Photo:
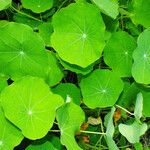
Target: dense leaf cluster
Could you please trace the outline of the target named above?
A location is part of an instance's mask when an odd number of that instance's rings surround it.
[[[129,148],[139,150],[146,150],[150,145],[150,141],[148,137],[150,110],[150,27],[150,0],[50,0],[0,0],[0,104],[0,150],[16,150],[20,149],[33,150],[78,150],[83,149],[92,150],[103,149],[116,150]]]

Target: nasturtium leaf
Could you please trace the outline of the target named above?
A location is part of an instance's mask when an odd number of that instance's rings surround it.
[[[115,19],[119,13],[119,9],[118,11],[119,7],[118,0],[92,0],[100,9],[103,13]]]
[[[143,104],[143,98],[142,93],[138,93],[137,97],[134,111],[134,115],[137,120],[140,120],[141,116],[142,118]]]
[[[150,27],[150,12],[149,14],[150,8],[149,9],[150,4],[150,0],[134,0],[133,3],[133,7],[132,12],[133,14],[131,16],[132,21],[137,24],[141,24],[142,25],[146,28]]]
[[[96,69],[98,70],[93,71],[90,75],[82,79],[80,85],[84,103],[89,107],[92,108],[101,107],[99,108],[109,107],[114,105],[123,89],[123,83],[121,79],[112,72],[108,70]]]
[[[95,6],[91,4],[85,3],[74,3],[67,6],[68,7],[62,9],[57,13],[53,16],[53,20],[52,23],[54,28],[54,32],[51,39],[52,46],[57,52],[61,59],[71,64],[74,64],[79,66],[85,68],[100,58],[103,48],[105,44],[104,37],[105,30],[105,26],[101,16],[98,8]]]
[[[13,17],[13,20],[18,23],[22,23],[27,25],[31,27],[35,30],[37,30],[39,25],[44,23],[41,21],[34,20],[21,14],[17,13],[15,13]]]
[[[0,92],[8,85],[7,82],[7,80],[3,79],[0,78]]]
[[[17,78],[21,76],[28,75],[36,76],[45,77],[47,68],[48,66],[48,61],[47,54],[45,50],[44,43],[40,36],[36,33],[33,32],[32,28],[26,25],[11,22],[1,27],[0,25],[0,73],[3,73],[9,75],[13,78]]]
[[[58,125],[61,131],[61,143],[66,146],[67,150],[73,150],[73,149],[77,150],[81,150],[81,149],[76,142],[75,137],[74,138],[76,131],[77,133],[80,129],[80,126],[84,121],[85,118],[83,110],[77,105],[72,102],[68,103],[67,103],[61,107],[57,110],[57,114],[56,118],[58,122]]]
[[[85,75],[89,73],[93,70],[93,66],[95,65],[92,64],[85,68],[83,68],[79,66],[67,63],[67,62],[60,59],[60,62],[66,70],[69,70],[78,74],[82,74]]]
[[[146,117],[150,117],[150,99],[149,101],[150,95],[150,89],[148,90],[141,90],[143,97],[143,115]]]
[[[56,150],[52,144],[48,141],[47,141],[43,143],[34,142],[25,149],[27,150]]]
[[[104,60],[107,65],[111,67],[113,71],[117,73],[118,75],[122,77],[126,77],[131,76],[131,71],[133,59],[132,61],[132,55],[133,51],[136,47],[136,43],[132,36],[131,36],[126,32],[120,31],[118,32],[114,32],[111,37],[108,41],[104,49]]]
[[[51,46],[51,35],[53,32],[53,28],[51,24],[52,23],[44,23],[38,26],[39,34],[43,39],[45,43],[46,46]]]
[[[12,84],[4,89],[1,94],[1,98],[2,104],[5,114],[6,117],[21,130],[24,136],[32,140],[37,139],[44,137],[52,126],[55,118],[55,112],[58,107],[63,104],[63,100],[61,97],[50,92],[49,86],[41,79],[36,77],[24,77],[23,79],[19,81]]]
[[[147,125],[144,123],[142,124],[136,121],[134,121],[134,123],[130,125],[120,124],[119,126],[119,130],[122,135],[126,137],[127,140],[131,143],[138,143],[140,139],[140,136],[144,134],[145,133],[147,129]]]
[[[136,82],[146,84],[150,84],[150,77],[149,79],[150,75],[150,28],[145,30],[143,30],[145,31],[141,33],[138,38],[137,42],[138,46],[137,47],[133,53],[133,57],[134,61],[132,69],[132,74]]]
[[[31,9],[32,11],[36,13],[40,13],[45,11],[49,9],[53,6],[53,0],[35,0],[37,1],[33,0],[21,0],[23,7],[27,9]]]
[[[0,0],[0,11],[4,9],[7,9],[11,4],[12,0]]]
[[[81,98],[81,94],[79,88],[77,88],[74,84],[68,83],[64,83],[60,84],[56,87],[52,89],[52,93],[53,91],[54,93],[62,96],[64,100],[67,100],[67,96],[69,96],[75,104],[80,105]]]
[[[3,111],[0,105],[0,150],[13,150],[15,146],[19,145],[23,139],[24,138],[20,130],[18,129],[6,119]]]
[[[107,144],[110,150],[119,150],[116,145],[113,139],[113,135],[115,130],[114,128],[113,121],[113,116],[115,111],[115,107],[112,107],[111,111],[108,115],[107,113],[107,117],[105,118],[106,130],[106,138],[105,136]]]
[[[48,55],[48,62],[49,66],[48,71],[48,76],[46,80],[47,82],[50,86],[54,86],[55,85],[61,81],[64,75],[63,72],[63,70],[58,61],[55,55],[56,54],[50,51],[47,51]]]
[[[60,141],[60,138],[52,134],[49,136],[51,137],[47,139],[52,143],[56,150],[62,150],[62,146],[63,147]]]

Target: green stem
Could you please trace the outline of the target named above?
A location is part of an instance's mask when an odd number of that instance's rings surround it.
[[[105,135],[106,135],[106,133],[100,132],[96,132],[88,131],[80,130],[80,132],[85,133],[92,134]]]
[[[9,7],[11,8],[18,13],[25,16],[29,18],[37,21],[42,22],[42,21],[34,17],[22,12],[14,7],[13,6]]]
[[[106,133],[99,132],[95,132],[89,131],[80,130],[81,134],[82,133],[95,134],[101,135],[105,135]],[[50,130],[50,132],[62,132],[59,130]]]
[[[121,109],[127,113],[131,115],[135,115],[126,109],[118,105],[116,105],[116,107]]]

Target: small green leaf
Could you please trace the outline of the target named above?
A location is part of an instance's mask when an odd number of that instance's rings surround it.
[[[80,85],[84,103],[89,107],[92,108],[100,107],[101,108],[109,107],[114,105],[123,89],[123,83],[121,79],[112,72],[108,70],[104,70],[98,69],[94,71],[90,74],[90,75],[82,79]]]
[[[67,103],[61,107],[57,110],[57,114],[56,118],[58,122],[58,125],[61,131],[61,143],[67,147],[67,150],[81,150],[81,149],[76,142],[75,138],[74,137],[75,133],[79,131],[80,129],[80,125],[84,122],[85,116],[83,110],[77,105],[72,102],[68,103]]]
[[[60,84],[56,87],[52,89],[52,93],[53,92],[56,94],[58,94],[62,96],[64,100],[67,100],[68,95],[74,103],[78,105],[80,105],[81,101],[81,95],[80,91],[74,84],[68,83],[62,83],[64,84]]]
[[[33,0],[21,0],[22,4],[24,8],[30,9],[34,12],[36,13],[40,13],[45,11],[49,9],[53,6],[53,0],[35,0],[37,1]]]
[[[131,143],[138,143],[140,139],[140,136],[144,134],[145,133],[147,129],[147,125],[145,123],[141,124],[139,122],[135,121],[134,122],[134,123],[130,125],[120,124],[119,126],[119,130],[122,135],[126,137],[127,140]]]
[[[119,10],[118,0],[92,0],[100,9],[103,13],[115,19],[119,13],[119,12],[118,8]]]
[[[138,38],[137,43],[138,45],[133,54],[134,63],[133,64],[132,70],[132,74],[136,82],[145,84],[149,84],[150,82],[150,77],[149,79],[150,73],[150,45],[149,47],[150,43],[150,28],[145,30],[143,30],[145,31],[141,33]]]
[[[141,116],[142,118],[143,104],[143,98],[142,93],[139,93],[137,96],[135,107],[134,111],[134,115],[137,120],[140,120]]]
[[[11,4],[12,0],[0,0],[0,11],[4,9],[7,9]]]
[[[132,61],[133,63],[132,56],[133,51],[136,47],[136,43],[132,36],[130,36],[127,32],[119,31],[120,32],[116,32],[112,33],[111,37],[108,41],[104,49],[104,60],[108,66],[110,66],[114,72],[116,72],[119,76],[124,77],[130,77],[131,75]]]
[[[103,48],[105,44],[104,37],[105,30],[105,26],[99,11],[94,5],[87,3],[74,3],[67,6],[68,7],[62,9],[57,13],[53,16],[53,20],[52,23],[54,28],[54,32],[51,39],[52,45],[53,47],[57,52],[61,59],[71,64],[74,64],[79,66],[85,68],[100,58]]]
[[[49,89],[49,87],[42,79],[35,77],[24,77],[23,79],[19,81],[12,84],[4,89],[1,94],[1,99],[3,108],[5,112],[6,117],[19,128],[22,132],[24,136],[32,140],[37,139],[44,137],[52,126],[55,118],[55,112],[58,107],[63,104],[63,100],[60,96],[52,94]]]
[[[22,131],[20,131],[12,124],[5,118],[3,111],[0,105],[0,150],[13,150],[15,146],[19,145],[23,139],[24,138],[21,132]]]
[[[25,75],[29,75],[43,77],[45,78],[46,74],[46,71],[48,67],[47,53],[46,53],[43,40],[41,38],[38,34],[33,32],[32,28],[26,25],[11,22],[1,27],[0,25],[0,65],[0,73],[6,74],[11,76],[11,78],[17,78]]]

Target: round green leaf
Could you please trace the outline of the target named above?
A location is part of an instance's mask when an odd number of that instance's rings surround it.
[[[150,4],[150,0],[134,0],[133,3],[133,8],[132,13],[133,13],[131,17],[131,19],[132,19],[134,23],[143,25],[146,29],[147,28],[150,27],[150,15],[149,10],[150,12],[150,6],[149,8]]]
[[[64,75],[63,72],[63,70],[58,61],[56,57],[55,58],[55,53],[51,52],[52,51],[47,51],[48,55],[48,61],[49,65],[48,74],[47,81],[46,79],[47,83],[51,86],[54,86],[55,85],[61,81]]]
[[[52,89],[53,92],[62,96],[64,100],[68,100],[67,99],[69,96],[75,104],[80,105],[81,95],[80,91],[74,84],[68,83],[62,83],[64,84],[60,84],[56,87]]]
[[[11,4],[12,0],[0,0],[0,11],[4,9],[7,9]]]
[[[54,15],[52,23],[54,28],[54,32],[52,35],[51,42],[53,47],[58,53],[61,59],[70,63],[70,64],[74,64],[80,66],[84,68],[86,67],[95,61],[100,58],[101,53],[105,44],[104,40],[104,36],[105,26],[101,16],[98,8],[95,6],[91,4],[85,3],[75,3],[71,4],[67,7],[62,9],[57,13]]]
[[[0,150],[13,150],[15,146],[19,145],[20,143],[23,139],[24,138],[21,132],[22,131],[20,131],[12,124],[6,119],[2,110],[1,105],[0,108]]]
[[[124,77],[132,76],[131,75],[132,59],[132,55],[133,51],[136,47],[136,44],[134,39],[126,32],[121,31],[119,32],[112,33],[112,35],[111,37],[107,43],[104,49],[104,60],[108,66],[110,66],[114,72],[116,72],[119,76]]]
[[[123,89],[123,84],[122,80],[118,77],[112,72],[108,70],[103,70],[97,69],[88,76],[82,79],[80,85],[84,103],[89,107],[92,108],[100,107],[100,108],[113,106],[114,105]]]
[[[149,79],[150,75],[150,28],[148,29],[147,29],[139,35],[137,42],[138,45],[133,54],[134,63],[133,64],[132,70],[132,74],[136,82],[140,83],[149,84],[150,84],[150,77]]]
[[[34,12],[36,13],[40,13],[45,11],[49,9],[53,6],[53,0],[21,0],[22,4],[24,8],[30,9]]]
[[[37,139],[44,137],[52,126],[55,118],[55,112],[58,107],[63,103],[63,99],[59,96],[51,93],[49,89],[49,87],[42,79],[35,77],[24,77],[23,79],[19,81],[12,84],[4,89],[1,94],[1,99],[3,108],[5,112],[6,117],[19,128],[22,132],[24,136],[32,140]]]
[[[119,13],[119,12],[118,8],[119,10],[118,0],[92,0],[100,9],[103,13],[115,19]]]
[[[67,150],[81,150],[81,149],[76,142],[75,138],[74,137],[75,133],[80,130],[80,127],[83,122],[84,122],[85,118],[85,116],[83,110],[77,105],[72,102],[68,103],[67,103],[61,107],[57,110],[57,114],[56,118],[58,122],[58,125],[61,131],[61,143],[67,147]]]
[[[45,77],[45,73],[48,67],[47,54],[45,50],[44,43],[40,36],[36,33],[33,32],[32,28],[26,25],[15,23],[11,22],[13,23],[8,23],[0,28],[0,73],[3,73],[9,75],[14,78],[15,78],[26,75]]]

